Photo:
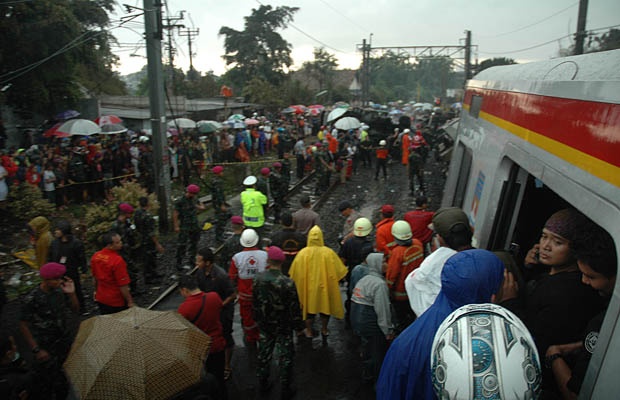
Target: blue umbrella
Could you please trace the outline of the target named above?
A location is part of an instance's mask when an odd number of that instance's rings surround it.
[[[75,110],[65,110],[65,111],[58,113],[55,117],[56,120],[68,120],[80,116],[79,112]]]

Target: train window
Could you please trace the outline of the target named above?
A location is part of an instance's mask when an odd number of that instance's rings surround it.
[[[478,119],[481,108],[483,97],[478,95],[473,95],[472,97],[471,104],[469,112],[469,115],[477,119]]]
[[[454,197],[453,206],[462,208],[464,200],[465,195],[467,192],[467,187],[469,180],[470,171],[473,157],[470,149],[459,143],[459,151],[462,155],[461,165],[460,165],[458,178],[455,192]]]
[[[514,211],[516,207],[521,185],[518,179],[520,167],[516,164],[512,164],[507,180],[503,181],[497,210],[489,241],[488,247],[492,249],[505,249],[510,226]]]

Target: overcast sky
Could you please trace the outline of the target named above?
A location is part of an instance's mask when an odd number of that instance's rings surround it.
[[[465,30],[472,31],[472,43],[478,47],[472,56],[480,61],[495,57],[509,57],[521,62],[549,59],[558,55],[558,49],[570,46],[569,35],[575,32],[578,14],[578,1],[567,0],[306,0],[266,1],[248,0],[165,0],[170,17],[178,16],[180,11],[185,10],[185,20],[177,22],[191,29],[199,29],[199,35],[193,39],[194,68],[202,72],[212,71],[218,76],[227,70],[222,58],[224,38],[217,35],[221,27],[226,26],[238,30],[244,30],[244,18],[261,5],[300,7],[288,29],[278,31],[292,46],[292,54],[295,68],[312,59],[314,47],[322,47],[338,59],[340,68],[358,69],[362,55],[357,49],[363,39],[372,40],[372,47],[444,45],[456,46],[464,43]],[[113,49],[120,58],[121,64],[118,69],[123,74],[139,71],[146,62],[143,16],[138,16],[135,20],[111,31],[123,45]],[[615,26],[620,29],[620,0],[589,0],[586,30],[593,30]],[[177,50],[175,66],[187,71],[189,64],[188,38],[174,35],[174,45]],[[143,0],[121,0],[118,2],[142,8]],[[116,21],[127,14],[122,6],[111,18]],[[607,29],[595,31],[602,34]]]

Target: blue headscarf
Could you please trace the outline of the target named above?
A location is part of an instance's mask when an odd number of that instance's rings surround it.
[[[475,249],[457,253],[447,260],[441,273],[442,288],[433,305],[397,337],[386,354],[376,386],[377,399],[435,399],[431,378],[430,359],[432,343],[438,327],[451,312],[466,304],[490,302],[491,296],[497,292],[503,280],[504,265],[500,259],[489,251]]]

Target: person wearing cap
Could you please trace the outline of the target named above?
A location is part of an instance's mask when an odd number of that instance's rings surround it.
[[[375,151],[376,159],[375,180],[377,180],[381,169],[383,173],[384,180],[387,180],[387,163],[389,152],[387,148],[387,143],[384,139],[379,141],[379,146]]]
[[[356,220],[361,217],[360,213],[354,209],[351,203],[347,200],[343,200],[338,204],[338,209],[341,214],[345,219],[341,235],[340,244],[343,245],[344,241],[353,236],[354,225]]]
[[[149,199],[146,195],[139,198],[140,208],[134,213],[134,220],[137,232],[140,239],[136,258],[139,262],[145,282],[150,283],[162,277],[157,271],[157,253],[161,254],[165,251],[164,247],[160,244],[157,233],[157,223],[154,217],[149,210],[150,208]]]
[[[235,215],[230,218],[231,226],[233,233],[223,244],[221,249],[217,255],[219,265],[227,271],[228,271],[232,257],[237,253],[243,250],[243,247],[240,243],[240,238],[242,233],[245,228],[242,216]]]
[[[271,245],[281,248],[286,256],[286,259],[282,265],[281,270],[284,275],[288,276],[288,272],[294,258],[299,251],[306,246],[307,236],[301,233],[294,228],[293,218],[290,212],[286,211],[282,213],[281,221],[282,229],[274,233],[271,238]]]
[[[258,247],[260,237],[254,229],[248,228],[243,231],[240,238],[240,243],[243,247],[243,250],[233,256],[228,273],[230,279],[234,284],[238,298],[242,326],[244,331],[244,339],[247,346],[256,349],[256,344],[259,337],[259,331],[253,316],[252,298],[253,299],[252,283],[257,274],[264,271],[267,267],[267,252]]]
[[[500,304],[520,317],[535,339],[539,357],[544,360],[549,346],[556,344],[573,343],[581,340],[588,323],[591,319],[605,308],[605,300],[599,293],[586,283],[588,279],[583,277],[573,248],[588,227],[589,222],[583,214],[571,207],[556,212],[549,217],[545,223],[538,243],[529,250],[525,258],[526,268],[544,271],[526,283],[520,292],[512,273],[507,273]],[[543,374],[543,388],[547,390],[558,390],[553,384],[551,369],[544,369]]]
[[[428,400],[436,399],[431,378],[431,351],[435,334],[448,315],[461,306],[469,304],[489,303],[499,293],[504,275],[504,266],[500,259],[489,251],[476,249],[458,253],[449,259],[441,274],[441,281],[445,283],[432,306],[396,338],[390,346],[384,359],[376,386],[377,400],[411,399]]]
[[[401,139],[401,161],[402,165],[407,166],[408,164],[408,160],[410,148],[411,138],[411,133],[410,129],[404,129]]]
[[[381,207],[381,214],[382,218],[375,226],[376,231],[375,238],[375,248],[377,252],[381,252],[385,255],[389,254],[391,250],[396,244],[394,241],[394,237],[391,231],[392,226],[395,222],[394,217],[394,206],[386,204]]]
[[[243,183],[246,189],[240,194],[240,199],[243,209],[243,219],[246,227],[256,230],[260,237],[261,231],[265,221],[265,217],[264,208],[267,204],[267,196],[254,188],[257,182],[257,178],[251,175],[246,177]]]
[[[311,201],[309,196],[304,194],[300,198],[300,204],[302,208],[296,211],[292,214],[293,220],[293,225],[295,229],[302,234],[307,236],[308,233],[311,228],[316,225],[320,225],[320,218],[319,214],[312,210],[311,206]]]
[[[425,312],[434,302],[441,288],[441,272],[446,261],[457,252],[471,249],[472,232],[467,215],[459,207],[445,207],[436,211],[432,218],[432,224],[428,226],[434,233],[433,244],[436,248],[422,263],[419,268],[410,273],[405,280],[405,285],[411,308],[418,317]]]
[[[120,235],[124,246],[118,251],[125,261],[131,278],[131,287],[132,291],[137,292],[138,275],[140,271],[140,266],[138,260],[138,249],[141,243],[136,226],[131,219],[134,212],[134,207],[128,203],[119,203],[118,208],[117,219],[112,224],[111,229]]]
[[[411,308],[409,302],[408,295],[405,288],[405,279],[412,271],[419,267],[424,258],[424,252],[422,244],[418,239],[413,238],[409,224],[405,221],[399,220],[392,225],[392,233],[396,244],[390,252],[386,274],[386,280],[390,291],[390,295],[394,309],[397,329],[399,333],[408,326],[416,317]]]
[[[75,287],[73,281],[66,275],[66,267],[60,263],[50,262],[41,266],[39,272],[42,282],[34,289],[22,298],[19,316],[19,327],[22,335],[27,345],[32,351],[34,359],[34,368],[38,375],[39,379],[38,383],[50,397],[55,394],[57,399],[65,399],[68,393],[69,385],[62,371],[62,365],[68,355],[73,339],[71,332],[71,312],[77,313],[79,309],[79,303],[75,293]]]
[[[291,386],[295,351],[294,350],[293,332],[303,329],[303,323],[300,304],[296,287],[294,281],[280,270],[286,259],[284,251],[277,246],[271,245],[267,252],[268,269],[258,274],[253,283],[253,303],[254,315],[260,331],[257,374],[261,391],[267,391],[270,386],[269,379],[272,355],[275,347],[278,352],[278,363],[280,371],[281,399],[287,399],[291,397],[294,391]]]
[[[339,250],[338,254],[348,271],[345,280],[347,283],[347,298],[345,302],[345,308],[346,312],[345,319],[349,323],[351,301],[352,287],[350,279],[352,270],[366,259],[366,256],[372,252],[374,243],[370,235],[373,228],[372,223],[366,217],[360,217],[354,221],[353,235],[343,241],[343,243]]]
[[[226,201],[226,196],[224,190],[223,174],[224,168],[218,165],[212,168],[213,178],[212,178],[210,187],[211,191],[212,204],[214,209],[215,235],[216,241],[220,242],[224,240],[224,235],[226,224],[231,216],[229,210],[229,205]]]
[[[313,226],[308,235],[307,246],[297,254],[288,273],[295,283],[302,308],[302,316],[305,322],[305,328],[303,335],[307,338],[313,338],[313,331],[312,326],[316,315],[321,314],[321,334],[325,344],[329,335],[328,324],[331,315],[341,320],[344,316],[344,311],[339,283],[347,274],[347,269],[338,256],[332,249],[324,245],[323,232],[319,226]]]
[[[194,260],[197,249],[197,245],[200,238],[201,228],[198,221],[197,212],[205,210],[204,204],[200,203],[197,198],[200,189],[196,184],[191,184],[186,187],[185,194],[174,203],[173,221],[174,231],[179,233],[177,245],[176,258],[176,267],[179,272],[184,268],[183,264],[185,256],[189,246],[190,260]]]
[[[86,312],[84,305],[84,297],[81,284],[80,272],[84,274],[88,272],[88,266],[82,241],[75,237],[72,232],[72,225],[66,220],[61,220],[57,222],[53,231],[54,238],[50,247],[50,261],[59,263],[63,265],[67,268],[66,275],[72,279],[75,287],[75,293],[80,306],[80,311],[82,314]]]

